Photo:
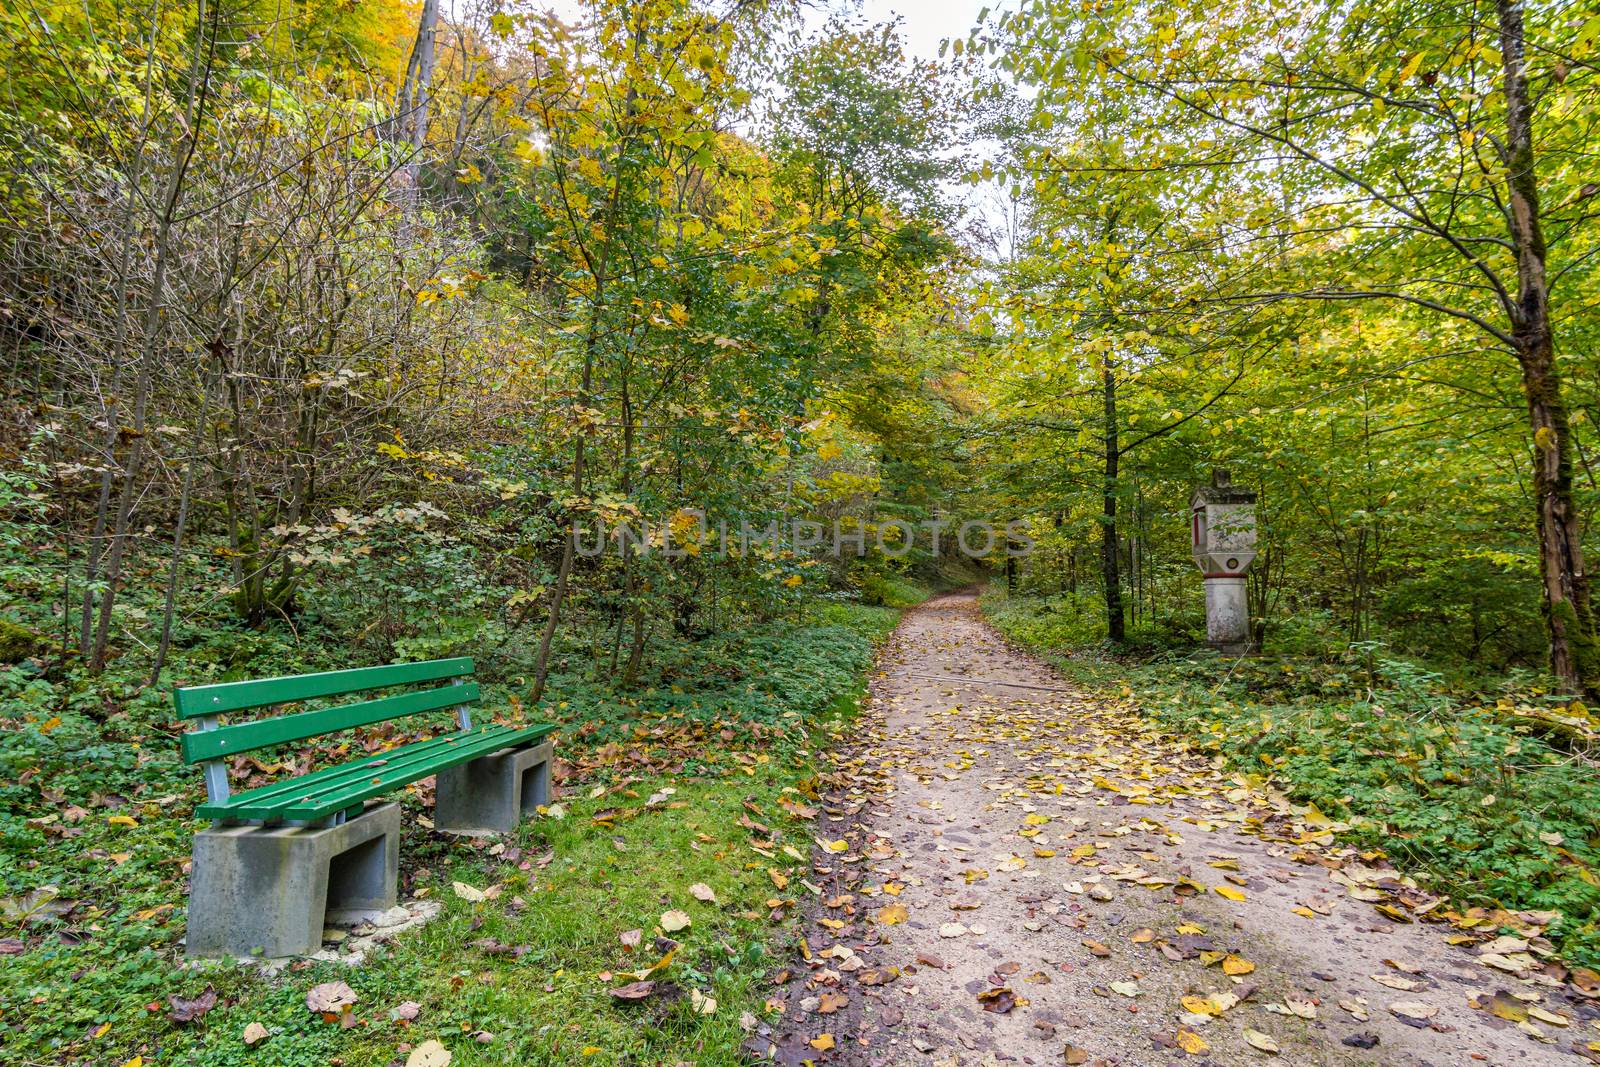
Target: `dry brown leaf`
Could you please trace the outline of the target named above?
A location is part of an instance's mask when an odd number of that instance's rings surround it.
[[[344,981],[333,981],[314,986],[306,995],[306,1005],[309,1010],[322,1014],[340,1014],[357,1002],[358,996]]]
[[[1423,1021],[1433,1018],[1439,1011],[1438,1006],[1418,1000],[1396,1002],[1389,1005],[1389,1012],[1401,1017]]]
[[[1270,1036],[1261,1031],[1246,1027],[1243,1031],[1243,1036],[1247,1043],[1257,1050],[1271,1054],[1277,1054],[1280,1050],[1276,1041]]]
[[[412,1050],[406,1060],[406,1067],[448,1067],[453,1057],[451,1053],[437,1040],[431,1039],[422,1043]]]

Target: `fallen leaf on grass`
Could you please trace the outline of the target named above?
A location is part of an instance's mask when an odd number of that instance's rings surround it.
[[[407,1067],[448,1067],[452,1059],[452,1053],[436,1040],[431,1039],[422,1043],[412,1050],[405,1062]]]
[[[198,1021],[217,1004],[217,994],[214,988],[208,986],[199,996],[191,999],[182,998],[176,995],[169,995],[170,1012],[169,1017],[172,1022],[181,1025]]]
[[[688,914],[680,910],[673,909],[661,914],[659,922],[662,929],[669,933],[680,931],[691,926],[692,920]]]
[[[24,924],[31,920],[63,915],[72,909],[72,903],[60,898],[60,889],[52,884],[34,889],[19,897],[0,897],[0,916],[19,924]]]
[[[339,1015],[358,1001],[357,994],[344,981],[333,981],[316,985],[306,995],[306,1005],[309,1010],[322,1014]]]
[[[713,889],[704,883],[694,883],[689,888],[690,895],[701,902],[717,904],[717,898]]]
[[[653,993],[657,984],[652,980],[644,980],[634,982],[608,990],[610,996],[616,1000],[625,1001],[637,1001],[645,999]]]
[[[671,964],[680,946],[673,942],[667,942],[673,946],[655,963],[648,967],[636,972],[619,972],[616,977],[623,978],[628,978],[634,981],[643,981],[650,978]]]
[[[252,1022],[245,1027],[241,1036],[244,1044],[252,1047],[271,1036],[266,1027],[259,1022]]]
[[[717,1000],[698,989],[690,989],[691,1008],[696,1014],[707,1015],[715,1014],[717,1007]]]
[[[619,941],[627,951],[631,951],[639,946],[642,941],[642,929],[632,929],[622,932],[619,936]]]

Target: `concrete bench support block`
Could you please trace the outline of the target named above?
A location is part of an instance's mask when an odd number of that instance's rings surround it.
[[[524,813],[549,802],[551,760],[553,756],[553,742],[548,741],[533,747],[502,750],[441,772],[437,776],[434,822],[437,830],[460,834],[510,833],[516,829]]]
[[[194,839],[186,944],[189,957],[309,955],[319,950],[328,911],[386,910],[396,905],[400,811],[398,803],[370,803],[362,813],[341,824],[323,827],[216,826],[198,833]]]

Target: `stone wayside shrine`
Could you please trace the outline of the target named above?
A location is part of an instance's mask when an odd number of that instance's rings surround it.
[[[1198,487],[1191,496],[1192,555],[1204,576],[1208,644],[1222,652],[1236,656],[1253,651],[1245,576],[1256,556],[1255,493],[1235,487],[1227,470],[1215,469],[1211,486]]]

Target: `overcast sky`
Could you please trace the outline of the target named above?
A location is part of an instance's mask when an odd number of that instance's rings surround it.
[[[857,3],[850,0],[811,0],[806,19],[807,26],[816,30],[825,23],[830,12],[849,14],[859,13],[868,23],[881,23],[900,16],[908,51],[922,59],[936,59],[941,40],[966,35],[972,28],[979,12],[984,6],[998,8],[997,0],[861,0]]]

